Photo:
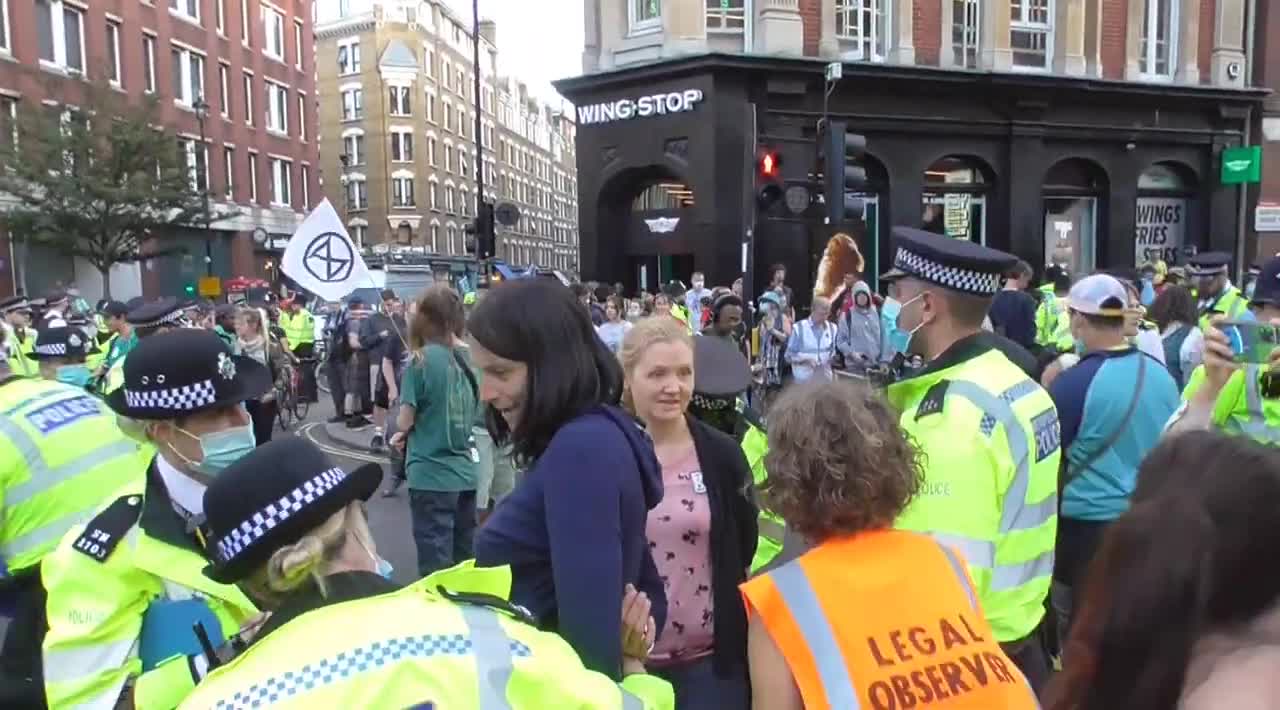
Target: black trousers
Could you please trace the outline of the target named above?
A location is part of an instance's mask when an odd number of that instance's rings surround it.
[[[47,631],[46,593],[40,581],[39,567],[31,570],[25,570],[12,581],[16,598],[15,616],[8,627],[0,653],[0,708],[29,708],[42,709],[46,707],[42,669],[42,644]]]
[[[259,400],[248,400],[245,404],[251,420],[257,446],[260,446],[271,441],[278,405],[275,400],[265,403]]]
[[[1000,644],[1005,653],[1024,675],[1037,696],[1042,693],[1052,676],[1052,666],[1045,645],[1041,627],[1037,627],[1030,635],[1019,641]]]
[[[312,360],[314,356],[314,343],[304,343],[296,346],[293,350],[294,355],[303,361],[301,364],[302,370],[300,399],[306,402],[314,402],[318,401],[314,370],[315,364]]]
[[[329,388],[334,405],[335,413],[340,415],[345,414],[346,378],[346,364],[336,359],[332,359],[327,363]]]

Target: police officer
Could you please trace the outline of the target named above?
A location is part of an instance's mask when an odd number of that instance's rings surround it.
[[[402,589],[390,579],[390,565],[378,555],[362,505],[378,487],[382,473],[378,465],[367,465],[348,473],[310,443],[292,436],[271,441],[234,463],[212,482],[204,496],[213,562],[204,572],[219,584],[238,584],[272,614],[244,652],[210,674],[183,703],[182,708],[234,707],[252,699],[280,699],[301,708],[373,708],[434,707],[462,710],[489,708],[673,708],[673,692],[665,681],[646,675],[638,657],[628,655],[622,684],[585,669],[574,651],[558,635],[537,630],[524,610],[509,602],[510,567],[475,568],[472,561],[441,571]],[[642,605],[623,628],[643,631],[649,612]]]
[[[33,351],[37,331],[31,327],[32,314],[30,302],[23,296],[14,296],[0,301],[0,316],[3,320],[5,347],[9,368],[12,373],[23,376],[36,376],[37,372],[33,362],[24,355]]]
[[[1213,315],[1222,315],[1229,319],[1247,317],[1248,303],[1239,290],[1230,283],[1228,272],[1232,259],[1230,254],[1223,252],[1206,252],[1192,257],[1188,264],[1188,271],[1199,296],[1200,321],[1199,326],[1203,332],[1207,332]]]
[[[42,575],[48,598],[49,631],[44,644],[45,690],[50,707],[112,708],[121,699],[140,708],[174,707],[207,669],[198,659],[202,645],[191,629],[201,623],[214,645],[221,645],[256,614],[256,608],[237,588],[214,583],[204,576],[203,492],[214,475],[254,448],[253,430],[242,402],[259,396],[272,385],[268,369],[254,360],[233,356],[214,332],[197,329],[182,329],[144,338],[125,360],[123,385],[107,396],[107,402],[132,434],[144,438],[158,453],[137,469],[134,484],[116,493],[112,501],[85,525],[72,530],[44,560]]]
[[[1184,405],[1175,416],[1168,430],[1173,433],[1189,430],[1214,428],[1230,433],[1246,435],[1264,443],[1280,444],[1280,378],[1276,364],[1280,350],[1273,351],[1271,363],[1252,363],[1242,366],[1234,363],[1227,339],[1217,327],[1211,327],[1205,333],[1204,363],[1193,371],[1183,392]],[[1280,323],[1280,257],[1273,257],[1262,264],[1250,308],[1258,321],[1264,323]]]
[[[65,326],[70,308],[70,299],[66,291],[53,291],[48,294],[44,300],[44,307],[41,316],[41,329],[49,327]]]
[[[185,316],[183,304],[174,298],[167,297],[153,301],[141,303],[127,312],[125,320],[133,335],[133,344],[129,349],[135,348],[139,340],[155,335],[190,326]],[[104,393],[109,393],[119,388],[124,382],[124,364],[129,352],[125,352],[109,367],[103,386]]]
[[[914,229],[896,228],[893,268],[881,277],[890,283],[890,298],[886,303],[898,346],[927,362],[914,376],[888,386],[888,400],[901,412],[901,424],[924,453],[925,483],[896,524],[899,528],[929,533],[965,553],[982,605],[997,639],[1037,689],[1047,680],[1049,669],[1039,633],[1053,569],[1057,513],[1057,479],[1060,456],[1058,415],[1051,399],[1041,387],[999,350],[995,335],[982,331],[982,322],[1004,274],[1017,258],[972,242]]]
[[[289,346],[295,356],[304,361],[301,396],[308,402],[316,401],[314,377],[314,347],[315,341],[314,318],[306,307],[306,298],[304,294],[299,293],[283,304],[279,317],[279,325],[283,330]]]
[[[49,327],[39,332],[33,350],[24,356],[38,363],[39,375],[46,380],[53,380],[84,389],[90,388],[92,376],[85,364],[86,357],[94,348],[93,340],[84,334],[78,327],[69,326]]]
[[[0,708],[36,708],[45,706],[40,669],[41,645],[45,630],[45,595],[40,580],[41,563],[67,531],[91,517],[114,492],[140,476],[138,444],[121,433],[109,408],[82,388],[54,381],[22,377],[8,370],[7,363],[0,365],[0,477],[0,595],[17,597],[16,613],[0,651]],[[78,348],[83,359],[84,336],[77,330],[65,327],[45,329],[33,355],[44,363],[49,358],[69,359],[59,352]]]

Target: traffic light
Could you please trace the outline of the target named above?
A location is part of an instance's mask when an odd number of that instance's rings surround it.
[[[865,191],[867,184],[866,171],[862,164],[865,155],[866,143],[865,136],[848,132],[848,124],[843,121],[827,121],[822,139],[821,167],[824,178],[824,196],[829,224],[834,225],[863,219],[864,209],[863,200],[848,193]]]
[[[478,249],[478,257],[482,259],[496,256],[496,242],[494,212],[494,207],[492,203],[483,200],[479,206],[476,217],[473,221],[472,227],[477,241]]]
[[[184,294],[189,298],[195,298],[197,290],[194,283],[189,282],[184,285]]]
[[[782,165],[782,156],[776,149],[766,146],[762,146],[757,150],[756,165],[756,198],[759,209],[763,212],[769,211],[773,206],[781,201],[784,195],[784,187],[781,169]]]

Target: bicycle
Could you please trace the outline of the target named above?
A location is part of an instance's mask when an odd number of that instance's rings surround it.
[[[275,389],[277,409],[277,418],[283,430],[287,431],[292,423],[304,421],[309,413],[309,403],[300,397],[301,387],[301,368],[290,368],[290,373],[283,385],[277,385]]]

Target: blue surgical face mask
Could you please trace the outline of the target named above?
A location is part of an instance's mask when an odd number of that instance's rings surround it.
[[[84,365],[70,365],[57,368],[55,376],[56,381],[78,387],[85,387],[89,385],[93,376],[91,371]]]
[[[375,572],[380,576],[387,580],[391,580],[394,569],[391,563],[384,558],[374,553],[361,540],[360,544],[375,562]]]
[[[185,434],[198,440],[202,453],[202,459],[198,461],[186,461],[197,472],[211,476],[215,476],[256,448],[256,438],[251,425],[245,425],[197,436],[179,428]]]
[[[915,333],[924,325],[923,321],[912,329],[908,330],[901,329],[898,323],[903,308],[921,298],[923,292],[903,303],[892,297],[887,297],[880,310],[887,323],[890,331],[885,335],[889,346],[894,353],[908,354],[911,341]]]

